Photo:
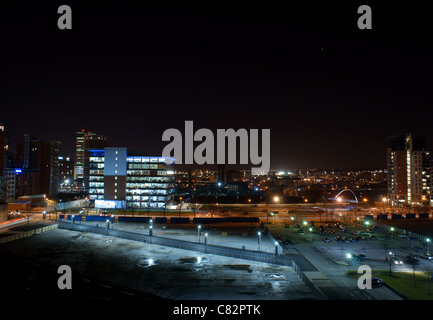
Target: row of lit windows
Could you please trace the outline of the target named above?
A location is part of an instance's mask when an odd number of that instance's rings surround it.
[[[168,184],[160,183],[128,183],[126,184],[127,188],[132,189],[136,188],[140,189],[153,188],[151,189],[158,188],[162,188],[160,189],[166,188]]]
[[[165,202],[128,202],[126,203],[127,207],[140,208],[165,208],[166,204]]]
[[[159,176],[158,177],[152,176],[128,176],[127,178],[127,182],[170,182],[174,181],[173,177]]]
[[[169,194],[171,193],[171,189],[126,189],[126,194],[129,195],[164,195]]]
[[[127,162],[144,163],[165,163],[165,158],[163,157],[127,157]]]
[[[102,162],[103,164],[104,160],[104,157],[89,157],[89,159],[90,163],[95,162],[100,163]]]
[[[129,163],[128,165],[128,169],[159,169],[160,164],[143,164]]]
[[[155,175],[155,173],[159,176],[165,176],[167,175],[167,171],[165,170],[152,171],[148,170],[127,170],[127,175],[130,176],[144,176]]]
[[[164,201],[169,200],[169,197],[161,196],[126,196],[126,200],[129,201],[142,201],[151,202]]]

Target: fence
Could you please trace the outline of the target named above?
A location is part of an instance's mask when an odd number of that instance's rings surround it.
[[[107,236],[111,236],[121,238],[128,240],[136,241],[187,250],[225,256],[229,257],[262,262],[269,263],[273,263],[283,265],[290,265],[284,257],[269,253],[222,246],[198,243],[177,239],[168,238],[125,231],[117,230],[89,225],[78,224],[74,224],[66,222],[58,222],[59,228],[67,229],[77,231],[91,232]]]
[[[391,228],[393,228],[393,231],[402,235],[406,236],[410,238],[416,239],[423,242],[427,242],[427,239],[431,239],[428,236],[410,231],[403,229],[395,227],[391,225],[384,224],[383,227],[389,231],[390,231]]]

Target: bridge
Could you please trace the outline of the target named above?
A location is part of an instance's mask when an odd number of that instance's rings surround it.
[[[338,193],[334,198],[328,198],[328,200],[330,200],[340,202],[346,202],[355,203],[359,203],[358,199],[355,194],[351,189],[344,189]],[[341,197],[339,196],[344,192],[349,192],[353,195],[354,199],[355,200],[348,199],[344,199]]]

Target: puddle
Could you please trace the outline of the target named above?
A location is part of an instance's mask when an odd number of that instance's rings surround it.
[[[250,274],[253,270],[250,267],[250,265],[237,264],[235,265],[224,265],[222,266],[226,267],[230,269],[237,270],[244,270],[249,272]]]
[[[137,262],[137,266],[146,268],[158,265],[160,264],[155,260],[150,258],[148,259],[140,259],[138,263]]]
[[[286,280],[286,278],[283,274],[273,273],[268,273],[270,274],[265,274],[264,277],[266,278],[280,280]]]
[[[187,258],[181,258],[179,259],[180,263],[185,264],[194,264],[207,263],[209,260],[207,258],[203,257],[191,257]]]

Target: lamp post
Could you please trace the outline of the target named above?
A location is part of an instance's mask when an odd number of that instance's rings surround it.
[[[347,255],[346,253],[346,257],[348,260],[348,271],[350,271],[351,262],[352,256],[352,254],[348,253]]]
[[[198,239],[199,244],[200,242],[200,235],[201,225],[198,225],[197,231]]]
[[[106,221],[106,229],[109,230],[110,221],[108,218]]]
[[[180,200],[179,214],[179,218],[181,216],[182,204],[182,197],[179,198]]]
[[[426,239],[427,245],[427,255],[429,255],[429,244],[431,241],[431,239],[429,238]]]
[[[278,242],[275,241],[274,246],[275,244],[275,255],[278,255]]]
[[[258,237],[258,241],[259,251],[261,250],[261,233],[259,230],[257,233]]]
[[[392,260],[393,253],[391,251],[387,254],[389,254],[389,276],[393,275],[392,274],[392,269],[391,271],[392,263],[391,264]]]
[[[208,243],[208,233],[205,233],[205,244],[207,247]]]

